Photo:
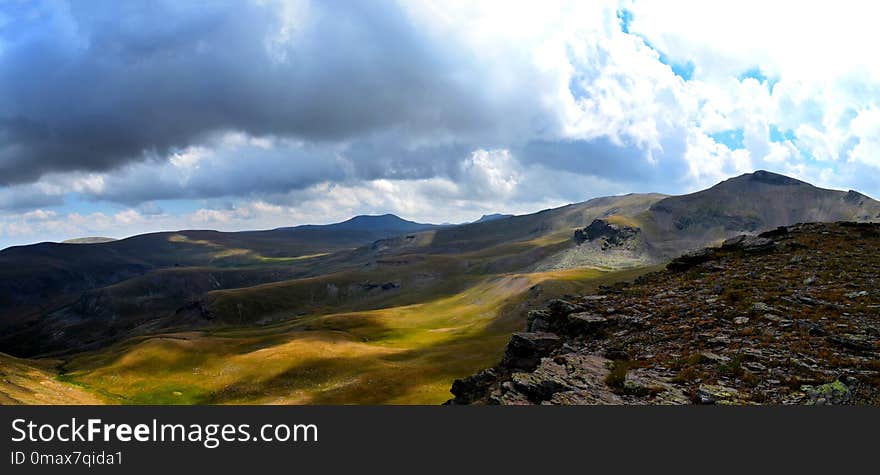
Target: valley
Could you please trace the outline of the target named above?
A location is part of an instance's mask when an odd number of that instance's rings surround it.
[[[421,303],[365,311],[302,317],[288,322],[258,327],[227,328],[214,331],[172,333],[142,338],[136,338],[98,352],[79,355],[63,366],[64,378],[121,403],[217,404],[222,403],[318,404],[437,404],[447,399],[450,381],[470,369],[491,365],[500,357],[509,334],[524,322],[524,311],[540,297],[596,289],[599,285],[635,275],[634,271],[611,273],[588,269],[555,273],[511,275],[490,278],[452,296]]]

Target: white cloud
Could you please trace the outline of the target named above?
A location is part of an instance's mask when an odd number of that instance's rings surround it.
[[[873,108],[862,111],[856,118],[852,120],[851,129],[852,136],[856,138],[858,142],[848,154],[848,159],[878,168],[877,173],[880,174],[880,108]]]

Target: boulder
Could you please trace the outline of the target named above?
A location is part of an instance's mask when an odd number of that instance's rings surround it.
[[[609,319],[603,316],[594,313],[586,312],[580,312],[567,315],[568,325],[570,329],[579,333],[596,333],[608,324]]]
[[[695,266],[711,260],[715,255],[715,250],[711,248],[706,248],[683,254],[679,257],[674,259],[668,264],[666,268],[671,271],[677,272],[687,270]]]
[[[738,390],[720,385],[701,384],[697,392],[697,399],[700,404],[733,404],[737,402]]]
[[[727,250],[739,250],[746,253],[752,253],[752,254],[772,251],[776,246],[775,242],[771,239],[752,235],[741,235],[725,240],[722,245],[722,249]]]
[[[559,336],[553,333],[539,332],[519,332],[513,334],[508,344],[503,358],[501,364],[504,368],[526,371],[531,371],[535,369],[540,362],[541,358],[550,354],[554,350],[560,346],[562,342]]]
[[[484,395],[493,382],[497,379],[497,372],[490,368],[481,371],[471,376],[461,379],[455,380],[452,385],[451,392],[456,397],[449,403],[456,404],[465,404],[477,400]]]

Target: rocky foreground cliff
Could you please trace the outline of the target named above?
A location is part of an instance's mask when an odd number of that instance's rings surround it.
[[[803,224],[780,228],[755,236],[743,236],[726,241],[722,246],[687,254],[671,262],[665,271],[603,289],[601,293],[551,301],[546,309],[531,311],[527,330],[512,336],[500,365],[454,383],[452,404],[880,404],[880,224],[842,222],[831,224]]]

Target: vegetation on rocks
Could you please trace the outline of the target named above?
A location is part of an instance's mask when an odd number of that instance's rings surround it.
[[[529,326],[542,329],[541,340],[555,339],[553,347],[536,347],[529,355],[513,354],[513,339],[501,365],[455,383],[453,403],[517,404],[880,404],[880,224],[842,222],[829,224],[805,224],[783,227],[762,234],[731,239],[719,247],[688,254],[671,262],[665,271],[650,274],[630,282],[605,287],[597,294],[552,301],[546,310],[533,312]],[[535,363],[524,367],[515,363],[526,356]],[[523,333],[516,338],[527,341],[533,333]]]

